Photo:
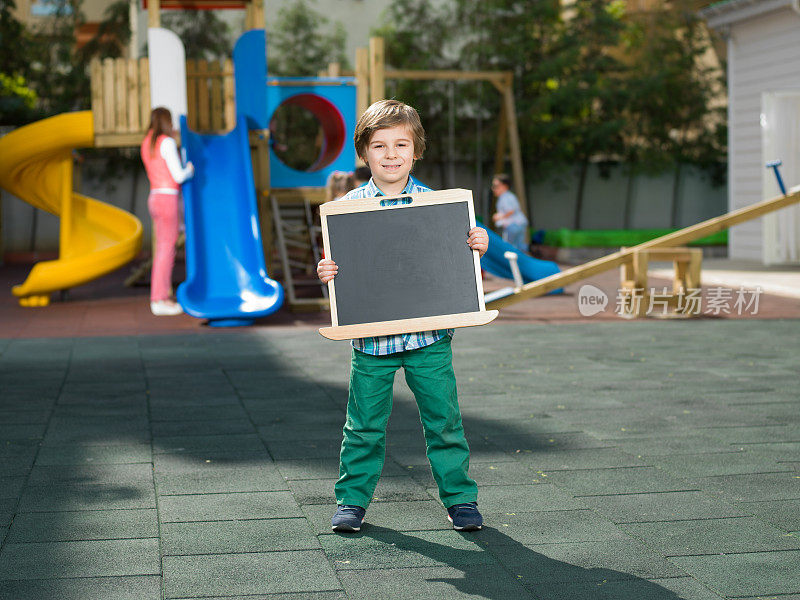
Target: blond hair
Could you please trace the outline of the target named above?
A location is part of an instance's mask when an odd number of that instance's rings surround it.
[[[357,155],[366,162],[366,151],[373,135],[377,130],[389,128],[401,125],[407,126],[411,132],[415,159],[421,158],[426,147],[425,138],[425,132],[418,113],[414,108],[402,102],[395,100],[381,100],[370,105],[357,122],[354,137],[354,144]]]

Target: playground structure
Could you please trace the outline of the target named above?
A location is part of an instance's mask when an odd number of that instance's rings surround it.
[[[649,308],[658,302],[663,307],[662,316],[691,316],[692,310],[687,298],[693,297],[699,300],[697,296],[700,290],[700,276],[702,261],[702,249],[696,248],[677,247],[673,248],[650,248],[634,252],[631,261],[621,264],[621,304],[618,314],[626,318],[646,317]],[[672,290],[651,295],[648,283],[648,267],[651,260],[656,261],[672,261],[674,269]]]
[[[530,283],[525,284],[508,295],[487,303],[487,308],[498,309],[526,299],[542,296],[556,289],[623,265],[631,264],[637,254],[644,251],[682,246],[692,241],[800,202],[800,191],[790,190],[789,194],[765,200],[640,244],[636,246],[624,249],[601,258]],[[700,285],[699,276],[696,286]]]
[[[136,217],[125,211],[73,191],[73,149],[94,146],[93,122],[91,113],[85,111],[54,116],[13,131],[0,139],[0,185],[39,209],[60,216],[59,260],[37,262],[24,283],[12,287],[12,293],[19,298],[21,306],[47,306],[51,293],[88,282],[133,260],[140,250],[142,237],[142,225]]]
[[[160,29],[160,6],[166,7],[168,0],[145,4],[148,14],[150,56],[159,58],[151,62],[149,58],[96,60],[91,63],[91,113],[83,113],[82,122],[91,125],[91,132],[67,151],[80,147],[138,147],[148,125],[151,106],[164,105],[171,109],[175,119],[183,113],[187,117],[181,132],[183,139],[195,132],[204,134],[193,146],[196,151],[207,146],[207,135],[246,135],[252,166],[249,178],[255,185],[255,213],[261,229],[257,233],[266,263],[264,273],[271,264],[273,245],[273,214],[285,199],[313,206],[321,203],[326,176],[333,170],[351,170],[356,163],[351,141],[355,119],[372,102],[385,96],[385,80],[395,78],[490,81],[503,97],[496,162],[503,165],[508,139],[518,194],[524,199],[524,183],[512,93],[512,74],[505,72],[459,72],[393,71],[385,69],[383,39],[371,38],[369,48],[358,48],[353,73],[340,73],[333,63],[319,78],[274,78],[267,75],[262,0],[240,3],[246,10],[246,32],[238,41],[232,58],[221,61],[184,61],[181,48],[170,54],[158,45],[167,31]],[[69,228],[62,223],[61,255],[53,264],[63,264],[67,257],[86,251],[89,255],[82,260],[92,264],[90,269],[70,269],[72,276],[66,279],[48,276],[54,270],[38,264],[26,283],[13,289],[23,306],[47,305],[50,293],[90,281],[134,258],[141,246],[142,228],[134,216],[135,242],[113,261],[95,261],[96,251],[73,241],[81,237],[63,233]],[[318,160],[303,172],[286,166],[271,148],[270,121],[278,106],[293,105],[306,109],[319,121],[323,136]],[[29,182],[22,186],[6,182],[0,170],[0,183],[38,208],[45,205],[30,199],[34,169],[29,169]],[[15,160],[10,143],[32,131],[21,128],[19,135],[0,142],[0,161],[13,167]],[[327,299],[297,299],[291,286],[288,295],[294,306],[325,307]],[[73,177],[65,168],[59,170],[60,188],[67,189]],[[173,104],[177,87],[174,82],[186,80],[185,98]],[[200,272],[189,265],[196,247],[187,239],[187,268],[190,273]],[[189,183],[187,197],[199,195],[198,185]],[[236,124],[242,115],[246,119],[244,130]],[[286,248],[280,248],[286,272]],[[55,214],[71,215],[68,208]],[[112,219],[107,226],[113,229],[117,226]],[[128,236],[114,232],[111,238]],[[227,193],[243,194],[241,188]],[[283,278],[291,281],[290,271]],[[58,207],[71,204],[60,201]]]
[[[180,76],[166,79],[173,89],[176,81],[186,80],[184,106],[172,111],[175,117],[185,114],[180,133],[194,163],[210,165],[211,172],[220,166],[211,157],[212,148],[235,148],[241,164],[230,165],[205,182],[202,177],[187,185],[187,231],[199,230],[204,241],[212,240],[214,218],[226,222],[222,210],[213,218],[199,210],[208,195],[245,198],[248,207],[237,224],[229,223],[236,236],[253,236],[244,260],[231,269],[232,247],[186,241],[188,281],[178,294],[190,314],[223,324],[243,324],[280,307],[283,292],[268,276],[273,246],[273,216],[282,198],[319,205],[325,177],[332,169],[350,169],[356,160],[351,146],[352,124],[370,102],[385,97],[385,83],[388,79],[489,81],[503,97],[494,169],[503,170],[508,145],[516,191],[525,208],[525,189],[510,72],[411,71],[385,69],[383,39],[371,38],[369,48],[357,49],[354,72],[343,72],[334,62],[317,78],[270,78],[266,70],[265,33],[256,27],[263,22],[263,6],[256,0],[247,4],[249,30],[239,39],[233,58],[218,62],[187,61],[179,57]],[[62,216],[59,260],[37,264],[24,284],[13,289],[23,306],[47,305],[50,293],[90,281],[132,260],[139,251],[143,227],[132,215],[72,192],[71,149],[83,147],[137,147],[145,133],[151,106],[161,104],[150,60],[145,58],[96,61],[91,64],[92,111],[62,115],[20,129],[0,140],[0,184],[35,206]],[[489,308],[498,308],[523,299],[559,291],[562,286],[618,266],[634,267],[635,256],[645,257],[644,251],[678,246],[796,202],[797,194],[763,202],[615,253],[559,274],[557,265],[518,255],[517,262],[522,282],[491,299]],[[306,172],[294,171],[283,164],[270,147],[270,118],[278,106],[289,103],[304,107],[317,117],[324,133],[318,161]],[[245,285],[246,295],[229,298],[232,309],[211,308],[200,296],[209,294],[225,269],[236,271],[237,279],[219,285],[240,286],[245,274],[264,284],[258,292]],[[509,250],[496,235],[481,265],[501,277],[512,278],[512,264],[504,254]],[[159,9],[156,2],[148,8],[151,31],[159,31]],[[323,306],[326,298],[310,300],[311,305]],[[202,269],[191,266],[194,260],[204,260]],[[641,269],[628,280],[642,280]],[[32,145],[20,141],[29,137],[38,141]],[[232,187],[219,187],[227,180]]]

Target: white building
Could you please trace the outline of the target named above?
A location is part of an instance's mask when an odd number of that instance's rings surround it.
[[[780,194],[774,173],[765,167],[767,161],[782,159],[781,174],[788,189],[800,183],[800,2],[796,0],[726,0],[712,5],[700,11],[710,26],[720,32],[727,43],[728,80],[729,167],[728,200],[729,210],[734,210]],[[766,264],[800,264],[800,207],[794,206],[732,228],[729,240],[729,258],[757,261]]]

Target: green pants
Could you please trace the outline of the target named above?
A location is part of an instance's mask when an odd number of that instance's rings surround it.
[[[353,349],[347,414],[340,457],[340,475],[334,489],[338,504],[355,505],[368,508],[384,464],[386,428],[392,407],[392,394],[395,372],[403,366],[406,380],[416,399],[426,441],[427,454],[440,497],[445,507],[461,503],[477,501],[477,484],[468,476],[469,453],[457,399],[456,381],[453,369],[450,337],[445,338],[427,347],[383,356],[374,356]]]

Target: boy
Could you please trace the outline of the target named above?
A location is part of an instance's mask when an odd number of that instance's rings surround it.
[[[443,503],[455,530],[470,531],[481,529],[483,521],[477,507],[477,484],[468,476],[469,450],[465,437],[457,398],[450,343],[453,330],[439,330],[353,340],[349,394],[340,458],[340,476],[335,486],[338,508],[332,519],[332,530],[342,532],[358,532],[382,470],[385,454],[385,430],[391,410],[393,376],[400,367],[404,368],[406,379],[415,396],[424,430],[429,461]],[[370,167],[373,176],[366,185],[347,193],[345,199],[391,196],[431,191],[413,180],[410,175],[415,160],[421,158],[425,147],[424,130],[415,109],[395,100],[382,100],[371,105],[357,122],[354,138],[356,152]],[[483,256],[488,247],[488,235],[483,228],[474,227],[467,233],[467,244]],[[335,278],[338,268],[333,260],[323,259],[318,263],[318,276],[323,283]]]

